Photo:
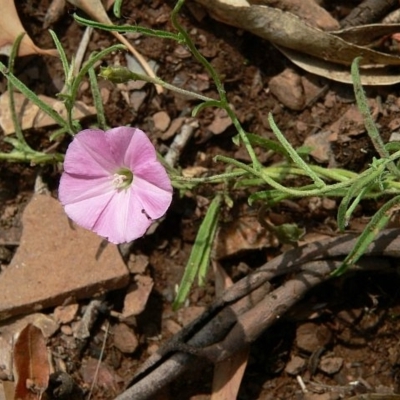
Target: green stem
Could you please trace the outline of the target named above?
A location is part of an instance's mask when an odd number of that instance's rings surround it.
[[[258,171],[234,159],[223,156],[216,156],[215,161],[222,161],[233,165],[244,170],[249,173],[262,179],[269,185],[280,192],[296,197],[301,197],[320,196],[325,194],[329,194],[330,191],[346,188],[352,185],[360,179],[370,175],[372,167],[360,174],[343,182],[336,183],[331,185],[327,185],[323,187],[309,190],[288,188],[278,183],[269,176],[265,170]],[[400,157],[400,150],[392,155],[387,159],[379,160],[382,161],[382,165],[386,165]]]
[[[268,118],[269,123],[274,133],[281,144],[290,156],[295,164],[296,164],[306,172],[309,177],[313,180],[317,187],[323,188],[325,184],[304,161],[297,153],[281,132],[275,123],[275,122],[271,113],[269,113]]]
[[[176,182],[182,182],[203,183],[219,183],[224,181],[226,180],[242,176],[247,173],[243,171],[237,171],[233,172],[230,172],[222,174],[219,174],[208,177],[195,178],[180,176],[171,176],[171,179]]]
[[[261,169],[261,165],[257,158],[248,138],[246,133],[243,129],[233,110],[231,108],[227,99],[225,90],[222,82],[218,74],[213,67],[198,50],[188,34],[178,21],[178,14],[183,5],[185,0],[178,0],[171,14],[171,19],[172,23],[179,33],[195,58],[202,64],[213,80],[220,98],[221,107],[226,110],[239,134],[244,145],[252,161],[254,169]]]

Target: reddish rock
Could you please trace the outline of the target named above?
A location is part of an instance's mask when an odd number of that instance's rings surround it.
[[[36,194],[26,207],[22,218],[23,230],[19,248],[9,266],[1,275],[0,284],[0,320],[20,314],[27,313],[62,304],[69,298],[79,299],[92,297],[105,292],[126,286],[129,279],[129,273],[120,255],[116,246],[109,243],[105,244],[101,238],[93,233],[71,224],[60,203],[55,199],[49,196]]]

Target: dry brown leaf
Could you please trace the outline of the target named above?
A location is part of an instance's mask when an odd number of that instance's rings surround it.
[[[400,57],[373,50],[367,47],[374,39],[398,31],[399,27],[381,24],[363,27],[351,28],[336,32],[326,32],[311,26],[293,14],[274,8],[262,5],[251,5],[245,0],[196,0],[205,7],[214,18],[226,23],[248,31],[270,41],[293,62],[300,67],[312,73],[342,82],[351,83],[350,66],[355,57],[362,56],[361,65],[362,69],[361,76],[362,84],[373,85],[392,84],[400,81],[398,73],[383,67],[400,65]]]
[[[344,40],[351,43],[362,46],[365,45],[369,45],[378,39],[400,32],[400,24],[373,24],[351,27],[345,29],[329,32],[332,34],[339,37]]]
[[[15,400],[39,400],[48,386],[50,371],[50,367],[45,340],[41,330],[32,324],[28,324],[21,332],[15,344],[14,351],[14,364],[17,380],[15,391]]]
[[[48,126],[55,125],[55,121],[45,113],[36,105],[30,101],[21,93],[14,93],[15,106],[19,121],[23,130]],[[0,125],[6,135],[14,133],[15,129],[11,115],[9,104],[9,96],[7,91],[0,96]],[[73,119],[81,119],[88,116],[92,116],[96,114],[95,108],[87,105],[80,101],[76,101],[73,111]],[[66,117],[66,110],[62,101],[42,95],[37,96],[43,101],[49,105],[61,115]]]
[[[101,1],[102,0],[67,0],[72,4],[82,10],[86,13],[92,18],[96,21],[105,24],[112,24]],[[123,44],[124,44],[139,62],[145,71],[149,76],[154,78],[155,76],[154,72],[150,66],[140,53],[135,49],[127,39],[118,32],[110,32]],[[162,86],[156,85],[155,86],[159,94],[163,92]]]
[[[225,22],[246,30],[272,42],[273,44],[298,51],[342,65],[350,65],[355,57],[362,56],[362,65],[374,65],[378,64],[389,65],[400,65],[400,57],[390,55],[352,44],[330,33],[322,31],[309,25],[293,14],[271,7],[254,5],[247,7],[232,7],[227,0],[197,0],[214,10],[218,10],[218,15]]]
[[[296,65],[308,72],[339,82],[351,84],[353,83],[349,67],[322,60],[300,52],[282,47],[276,46],[280,51]],[[396,71],[389,67],[384,67],[371,68],[364,68],[360,69],[361,81],[363,85],[392,85],[400,82],[400,75]]]
[[[332,16],[328,11],[319,5],[317,1],[313,0],[249,0],[250,5],[251,4],[263,5],[273,7],[277,7],[282,10],[290,12],[296,15],[311,25],[327,31],[336,30],[340,28],[339,22],[335,19]]]
[[[19,35],[25,31],[25,30],[21,23],[13,0],[0,0],[0,7],[1,11],[0,16],[0,54],[9,56],[13,44]],[[58,54],[57,49],[50,49],[46,50],[40,48],[35,45],[29,36],[26,33],[20,45],[18,55],[21,56],[25,56],[35,54],[57,56]]]

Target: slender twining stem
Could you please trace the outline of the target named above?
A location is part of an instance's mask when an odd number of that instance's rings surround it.
[[[220,107],[223,108],[227,112],[239,134],[242,141],[253,163],[253,168],[257,169],[261,169],[261,165],[256,156],[253,148],[247,136],[247,135],[229,104],[224,87],[219,75],[213,67],[198,50],[191,39],[189,35],[179,22],[178,19],[178,14],[183,5],[186,0],[178,0],[171,14],[171,19],[172,23],[182,37],[184,42],[196,59],[202,64],[213,80],[220,98]]]
[[[176,92],[185,96],[190,97],[201,100],[206,102],[211,101],[215,102],[216,100],[206,96],[177,87],[164,81],[158,77],[151,77],[151,76],[134,72],[125,67],[113,67],[109,66],[109,67],[102,68],[99,74],[102,77],[116,83],[121,83],[126,82],[130,80],[139,80],[155,84],[160,85],[169,90]]]
[[[320,179],[308,165],[298,154],[283,135],[280,130],[275,123],[275,122],[271,113],[269,113],[268,118],[269,123],[274,133],[277,137],[279,141],[292,159],[294,163],[304,170],[309,177],[313,180],[317,187],[324,187],[325,183]]]
[[[219,174],[207,177],[200,177],[196,178],[196,177],[174,176],[171,177],[172,180],[178,182],[182,182],[205,183],[219,183],[225,181],[225,180],[234,178],[242,176],[247,173],[244,171],[233,171],[235,172],[230,172],[222,174]]]

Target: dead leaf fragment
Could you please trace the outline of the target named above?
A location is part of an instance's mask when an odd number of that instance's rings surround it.
[[[44,337],[40,329],[29,323],[21,332],[15,344],[14,351],[14,359],[15,373],[17,377],[17,381],[15,391],[15,400],[35,400],[40,399],[42,395],[48,386],[50,372],[50,368],[48,354]]]
[[[14,98],[15,106],[19,121],[23,130],[55,125],[55,121],[46,114],[36,105],[30,101],[21,93],[14,93]],[[5,92],[0,97],[0,125],[6,135],[12,134],[16,131],[11,117],[11,113],[9,105],[9,93]],[[92,116],[96,114],[95,108],[87,105],[80,101],[76,101],[73,111],[73,119],[81,119],[85,117]],[[66,110],[63,102],[43,95],[37,96],[61,115],[66,117]]]
[[[13,0],[0,0],[0,7],[1,11],[0,16],[0,54],[9,56],[11,51],[12,45],[20,34],[25,32],[25,30],[21,23]],[[56,49],[45,50],[40,48],[35,45],[29,36],[25,34],[20,45],[18,53],[19,56],[25,56],[35,54],[57,56],[58,54]]]
[[[66,0],[53,0],[47,10],[43,23],[43,28],[46,29],[51,25],[58,21],[62,16],[65,12]]]
[[[329,12],[319,5],[317,1],[313,0],[250,0],[251,4],[265,5],[266,6],[277,7],[282,10],[293,13],[306,22],[311,25],[324,30],[329,31],[337,30],[340,26],[337,20],[333,18]]]

